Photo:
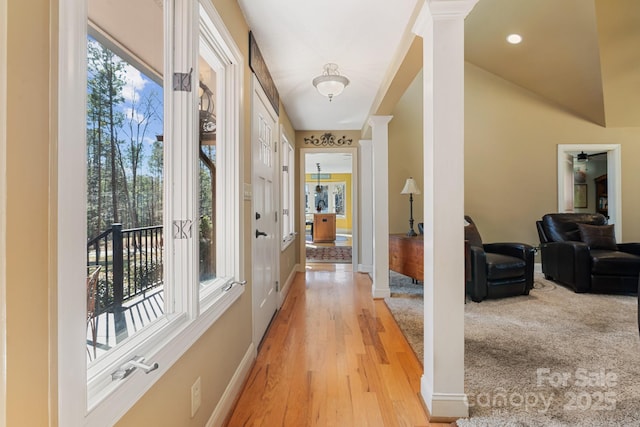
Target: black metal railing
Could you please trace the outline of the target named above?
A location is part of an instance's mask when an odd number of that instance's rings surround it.
[[[87,265],[90,270],[98,266],[102,266],[99,276],[96,299],[95,317],[107,311],[117,313],[122,311],[123,304],[138,296],[144,297],[146,292],[163,284],[163,226],[157,226],[145,227],[123,230],[121,224],[113,224],[110,228],[87,242]]]

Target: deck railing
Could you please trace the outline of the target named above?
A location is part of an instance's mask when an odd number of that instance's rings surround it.
[[[144,297],[146,292],[163,284],[163,226],[153,226],[122,230],[122,224],[114,224],[95,238],[88,241],[87,246],[87,265],[90,270],[98,266],[102,266],[99,276],[97,291],[95,317],[105,312],[120,312],[126,302],[138,296]]]

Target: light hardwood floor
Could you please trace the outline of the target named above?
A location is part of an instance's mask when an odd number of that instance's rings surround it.
[[[428,418],[419,396],[422,367],[382,300],[373,300],[371,296],[371,281],[367,275],[351,272],[351,265],[313,264],[307,266],[306,274],[298,273],[282,307],[275,317],[259,349],[258,356],[227,425],[231,427],[242,426],[338,426],[342,427],[379,426],[429,426]],[[448,426],[448,424],[430,424],[434,426]]]

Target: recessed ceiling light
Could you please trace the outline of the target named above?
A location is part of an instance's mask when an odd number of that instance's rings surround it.
[[[522,36],[514,33],[507,36],[507,41],[512,44],[518,44],[522,42]]]

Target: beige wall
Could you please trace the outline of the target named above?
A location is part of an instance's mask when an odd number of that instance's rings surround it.
[[[635,217],[640,205],[640,198],[635,188],[639,180],[635,160],[640,154],[640,128],[606,128],[582,119],[523,89],[467,63],[465,77],[465,209],[477,222],[486,240],[518,240],[534,244],[539,243],[534,222],[547,212],[557,212],[557,144],[622,144],[622,241],[640,241],[640,227]]]
[[[55,270],[49,266],[55,255],[49,251],[53,231],[49,222],[49,159],[53,152],[52,146],[54,131],[49,129],[51,115],[50,102],[54,101],[50,82],[55,76],[50,73],[49,0],[35,0],[26,4],[19,0],[9,0],[7,15],[7,154],[6,180],[7,184],[6,241],[7,253],[0,256],[6,256],[6,339],[6,418],[8,426],[47,426],[49,421],[49,390],[50,360],[49,347],[53,341],[49,328],[50,306],[50,291]]]
[[[50,39],[57,32],[57,2],[48,0],[8,0],[7,23],[7,63],[7,212],[6,259],[7,351],[6,358],[7,368],[6,418],[8,426],[57,426],[57,412],[56,285],[55,214],[57,203],[53,178],[56,169],[55,154],[57,111],[51,106],[56,104],[56,39]],[[139,401],[119,422],[118,426],[203,426],[212,413],[251,342],[252,337],[251,310],[251,241],[249,233],[245,233],[244,276],[248,281],[247,291]],[[243,141],[244,155],[244,182],[251,181],[250,130],[250,85],[251,73],[248,66],[248,28],[236,1],[215,0],[214,3],[245,58]],[[199,375],[202,380],[202,405],[195,417],[190,418],[190,386]],[[244,227],[249,231],[251,223],[250,201],[245,201]],[[281,272],[288,274],[295,256],[292,249]],[[282,121],[293,137],[294,133],[284,112]]]
[[[389,195],[389,233],[406,233],[409,229],[410,208],[409,195],[400,194],[408,177],[413,177],[421,191],[424,192],[423,175],[423,117],[422,72],[419,72],[405,93],[400,99],[392,113],[393,118],[389,123],[389,179],[388,183]],[[424,202],[423,194],[413,196],[413,207],[414,231],[418,232],[418,223],[423,222]]]
[[[465,212],[473,217],[479,228],[485,241],[519,241],[537,245],[539,241],[534,222],[547,212],[557,212],[557,144],[622,144],[622,241],[640,241],[640,226],[634,215],[640,208],[640,196],[635,188],[639,180],[635,161],[640,155],[640,128],[605,128],[572,114],[553,103],[469,63],[465,63]],[[422,82],[418,79],[409,88],[394,112],[394,118],[390,124],[390,143],[404,135],[418,132],[423,119],[414,111],[401,109],[403,101],[412,99],[416,110],[421,108]],[[393,192],[392,180],[405,172],[404,161],[398,160],[399,154],[394,150],[390,155],[390,210],[399,199]],[[397,214],[391,212],[390,224],[395,224]],[[416,150],[422,141],[415,140]]]

